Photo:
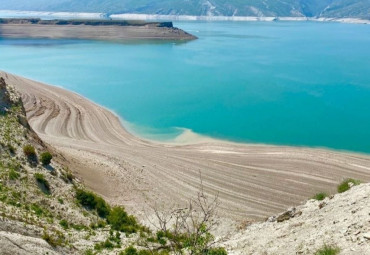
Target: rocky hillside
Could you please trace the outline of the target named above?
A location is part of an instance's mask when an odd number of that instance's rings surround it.
[[[193,15],[198,16],[203,15],[210,16],[214,15],[231,16],[270,16],[319,17],[331,17],[338,18],[351,17],[370,19],[370,2],[367,0],[265,0],[227,0],[160,0],[145,0],[141,1],[133,0],[82,0],[78,1],[74,0],[35,0],[31,1],[23,0],[0,0],[0,9],[11,10],[42,11],[89,12],[102,12],[111,14],[120,13],[131,13],[183,15]]]
[[[317,254],[338,254],[349,255],[370,254],[370,184],[364,184],[352,187],[350,190],[343,193],[328,197],[321,201],[311,199],[304,205],[289,209],[288,211],[279,215],[271,217],[264,222],[250,225],[245,227],[236,235],[232,235],[226,243],[226,247],[233,252],[229,254],[241,255],[254,254],[258,255],[263,254],[269,255],[276,254],[308,254],[306,255]],[[327,250],[331,249],[334,253],[318,253],[318,251]]]
[[[126,235],[109,223],[103,210],[114,210],[101,198],[90,192],[85,191],[84,187],[63,163],[64,159],[52,148],[43,143],[30,127],[27,122],[21,99],[13,88],[7,85],[0,76],[0,216],[0,254],[92,254],[92,252],[104,252],[107,247],[111,250],[122,251],[137,239],[138,234],[131,234],[141,229],[133,217],[132,231],[126,231]],[[97,201],[101,205],[93,208],[82,195]]]
[[[43,143],[33,131],[28,124],[20,97],[12,87],[7,85],[0,76],[0,216],[0,254],[91,254],[99,252],[104,253],[106,249],[124,254],[124,248],[137,241],[139,230],[145,232],[144,228],[139,226],[134,218],[125,214],[123,208],[117,207],[112,208],[100,197],[85,190],[83,186],[63,163],[64,159],[54,150]],[[130,224],[114,224],[113,219],[108,220],[107,214],[113,217],[113,211],[117,211],[130,220]],[[120,230],[123,225],[127,227],[124,232]]]

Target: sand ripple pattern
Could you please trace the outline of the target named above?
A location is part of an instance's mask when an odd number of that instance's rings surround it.
[[[1,76],[5,77],[8,83],[14,85],[21,93],[31,127],[39,134],[42,139],[62,152],[72,169],[83,178],[86,184],[110,200],[124,205],[129,209],[140,213],[148,204],[159,203],[170,205],[175,201],[180,201],[194,195],[199,187],[199,171],[201,171],[205,188],[208,193],[219,193],[221,204],[220,214],[238,220],[247,218],[259,219],[284,210],[290,206],[298,204],[320,191],[335,192],[335,187],[343,178],[351,177],[370,182],[370,156],[358,154],[337,152],[323,149],[315,149],[292,147],[257,145],[245,145],[216,141],[211,141],[187,145],[177,145],[161,144],[142,140],[130,134],[123,128],[119,119],[111,112],[72,92],[56,87],[46,85],[5,73],[0,72]]]

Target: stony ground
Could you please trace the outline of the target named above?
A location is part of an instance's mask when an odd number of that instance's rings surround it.
[[[267,255],[294,254],[312,254],[325,244],[338,247],[340,250],[340,254],[347,255],[370,254],[370,184],[363,184],[358,186],[354,186],[348,191],[322,201],[310,200],[305,204],[291,209],[284,215],[292,215],[294,217],[282,222],[277,221],[278,217],[271,217],[265,222],[257,223],[246,227],[235,235],[231,235],[225,244],[231,254],[240,255],[254,254],[258,255],[263,254]]]

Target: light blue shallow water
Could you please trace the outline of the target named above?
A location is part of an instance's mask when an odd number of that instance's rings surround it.
[[[295,22],[183,22],[176,25],[198,36],[199,40],[183,44],[165,43],[138,43],[120,44],[101,42],[61,40],[0,40],[0,69],[52,84],[63,86],[113,110],[136,127],[134,131],[145,137],[169,138],[179,134],[181,130],[173,127],[189,128],[198,133],[233,141],[274,144],[316,146],[370,153],[370,26],[333,23]]]

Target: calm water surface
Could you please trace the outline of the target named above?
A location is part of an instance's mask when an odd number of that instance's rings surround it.
[[[103,42],[64,40],[20,40],[0,39],[0,69],[75,91],[113,110],[130,123],[135,133],[148,138],[169,139],[178,135],[186,128],[205,135],[234,141],[275,144],[315,146],[364,152],[370,153],[370,26],[334,23],[290,22],[183,22],[174,24],[198,36],[199,40],[181,44],[148,42],[119,44]]]

